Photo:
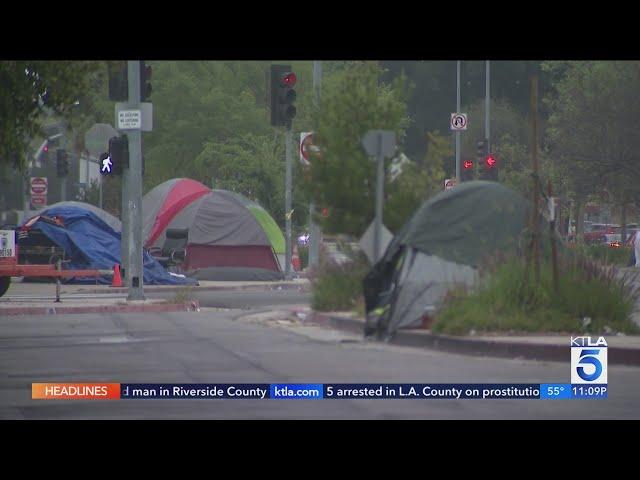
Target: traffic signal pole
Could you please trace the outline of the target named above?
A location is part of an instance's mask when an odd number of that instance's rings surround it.
[[[456,148],[456,167],[456,184],[461,184],[461,172],[460,155],[461,157],[460,148],[460,131],[456,130],[455,136]],[[460,89],[460,78],[461,62],[457,60],[457,76],[456,113],[460,113],[461,108]]]
[[[309,264],[311,266],[316,266],[319,262],[319,252],[321,232],[319,225],[314,222],[313,217],[315,210],[315,204],[312,199],[310,203],[310,231]],[[319,108],[320,100],[321,81],[322,73],[322,61],[313,61],[313,85],[315,96],[316,108]]]
[[[291,226],[292,196],[292,127],[290,122],[286,127],[285,140],[285,159],[286,163],[285,184],[285,206],[286,234],[285,257],[285,279],[290,280],[292,276],[291,273],[292,246],[291,242],[292,238]]]
[[[492,152],[490,140],[490,61],[486,60],[486,71],[485,110],[485,137],[487,144],[487,154]]]
[[[142,223],[142,164],[141,131],[138,127],[127,131],[129,146],[129,169],[124,168],[123,183],[123,199],[125,191],[128,191],[126,208],[122,213],[123,218],[127,215],[129,227],[127,233],[128,257],[128,266],[126,274],[126,278],[128,289],[128,295],[127,300],[144,300],[143,279]],[[140,110],[140,84],[141,78],[140,61],[128,61],[128,85],[129,107],[134,110]]]

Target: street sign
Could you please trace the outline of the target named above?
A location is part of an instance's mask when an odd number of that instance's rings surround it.
[[[467,114],[461,113],[451,113],[451,117],[450,124],[451,130],[456,131],[460,131],[467,130]]]
[[[45,207],[47,204],[47,195],[45,194],[32,194],[31,197],[31,204],[35,207]]]
[[[394,182],[398,177],[398,176],[402,174],[403,166],[411,163],[411,161],[404,153],[400,153],[397,157],[393,158],[389,171],[390,182]]]
[[[117,121],[117,128],[120,130],[135,129],[139,129],[143,131],[152,131],[153,127],[153,104],[150,102],[142,102],[135,109],[126,102],[119,102],[115,104],[115,113]],[[123,123],[121,123],[121,117]]]
[[[373,221],[362,236],[359,242],[361,249],[365,254],[371,264],[375,263],[374,243],[375,225],[375,221]],[[380,244],[381,251],[380,256],[384,252],[393,238],[393,235],[382,223],[381,228],[381,246]]]
[[[30,177],[30,190],[31,196],[36,195],[46,195],[48,191],[48,182],[47,177]]]
[[[450,179],[445,179],[444,184],[444,188],[445,190],[449,190],[453,188],[456,184],[456,179],[454,178]]]
[[[118,112],[117,118],[118,120],[117,124],[117,128],[121,130],[133,129],[134,130],[141,129],[141,110],[122,110]]]
[[[303,165],[307,167],[311,165],[310,158],[310,153],[312,152],[316,153],[319,152],[319,147],[314,145],[313,144],[314,136],[313,132],[300,132],[300,161]]]
[[[375,157],[379,156],[383,157],[390,157],[394,154],[396,143],[395,132],[387,130],[369,130],[362,139],[362,143],[369,156]]]
[[[7,258],[16,256],[15,242],[15,234],[14,230],[0,230],[0,258]]]
[[[118,132],[110,124],[96,123],[85,133],[85,148],[93,157],[98,158],[103,153],[108,152],[108,143],[110,138],[118,136]]]

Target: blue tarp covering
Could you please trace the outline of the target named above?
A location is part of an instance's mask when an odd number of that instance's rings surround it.
[[[65,269],[113,269],[115,264],[121,264],[121,238],[120,233],[114,230],[91,211],[78,207],[67,206],[45,209],[41,214],[50,217],[56,216],[63,218],[64,228],[39,220],[29,228],[39,230],[60,247],[64,249],[69,263],[65,264]],[[168,273],[160,263],[156,260],[145,250],[143,268],[144,284],[157,285],[197,284],[196,280],[188,278],[179,278]],[[72,278],[68,283],[96,283],[96,278]],[[110,277],[102,277],[97,279],[98,283],[107,284],[112,283]]]

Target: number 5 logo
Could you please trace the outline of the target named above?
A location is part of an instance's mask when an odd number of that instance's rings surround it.
[[[580,354],[580,359],[578,364],[587,365],[592,365],[595,367],[595,371],[591,374],[585,373],[585,368],[581,366],[576,367],[577,372],[581,379],[585,381],[590,382],[595,380],[599,378],[603,370],[602,365],[600,361],[596,356],[600,354],[600,349],[583,349]]]

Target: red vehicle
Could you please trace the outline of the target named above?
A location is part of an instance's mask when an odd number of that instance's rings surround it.
[[[60,267],[60,261],[58,265],[52,264],[22,264],[17,261],[20,257],[19,246],[15,244],[15,230],[0,230],[0,297],[6,293],[10,286],[11,282],[11,277],[45,277],[66,278],[80,276],[87,277],[91,276],[95,277],[103,275],[112,275],[113,271],[105,270],[90,269],[84,270],[65,270]],[[55,294],[59,297],[59,291]]]
[[[586,227],[583,236],[584,242],[589,245],[594,244],[602,244],[606,243],[607,239],[606,234],[614,234],[613,228],[617,227],[617,225],[597,224],[594,223]]]

